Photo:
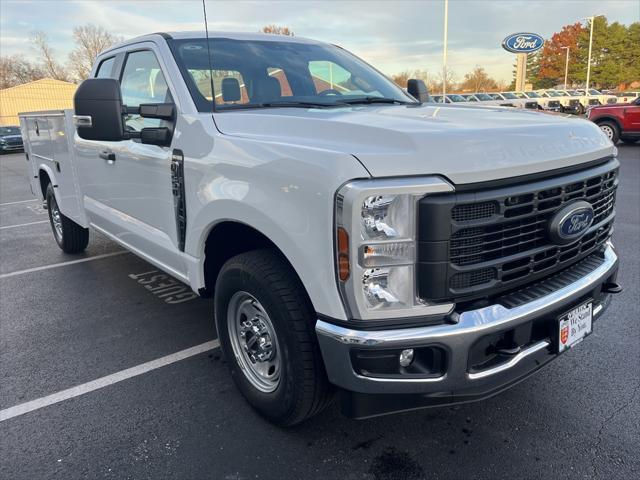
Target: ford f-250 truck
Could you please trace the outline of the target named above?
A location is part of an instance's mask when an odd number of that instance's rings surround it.
[[[80,253],[88,244],[90,227],[185,283],[202,296],[213,296],[217,332],[233,378],[246,400],[265,417],[282,426],[298,423],[322,410],[338,392],[344,413],[356,418],[485,398],[516,384],[585,338],[595,328],[613,328],[600,320],[613,294],[621,289],[616,282],[618,259],[611,241],[619,167],[614,146],[593,122],[522,110],[419,102],[425,89],[415,80],[408,94],[370,66],[339,47],[300,38],[249,34],[160,33],[133,39],[101,53],[90,76],[77,90],[74,110],[20,115],[33,192],[46,202],[56,243],[67,253]]]

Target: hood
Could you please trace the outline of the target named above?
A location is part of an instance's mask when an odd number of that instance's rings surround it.
[[[222,134],[284,144],[292,144],[347,153],[357,157],[374,177],[405,176],[435,174],[444,176],[457,184],[471,183],[524,175],[561,168],[594,160],[614,154],[615,148],[597,126],[588,121],[571,117],[504,107],[491,107],[452,105],[439,106],[426,104],[421,106],[358,106],[342,108],[314,109],[288,108],[238,111],[215,114],[216,125]]]

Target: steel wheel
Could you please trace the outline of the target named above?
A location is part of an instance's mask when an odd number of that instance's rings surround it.
[[[614,135],[614,131],[612,127],[608,124],[602,124],[601,126],[600,124],[600,129],[606,134],[609,139],[613,141]]]
[[[275,330],[269,316],[259,301],[249,293],[242,291],[238,291],[232,297],[229,303],[227,314],[227,324],[232,348],[238,364],[241,368],[245,376],[254,387],[262,392],[269,393],[275,391],[280,382],[281,364],[278,341]]]
[[[54,195],[50,197],[49,203],[49,207],[52,226],[57,239],[61,243],[63,240],[63,228],[61,214]]]

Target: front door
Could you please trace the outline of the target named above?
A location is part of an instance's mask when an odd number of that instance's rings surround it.
[[[84,190],[85,209],[92,224],[157,263],[179,274],[185,272],[178,247],[171,178],[171,148],[142,144],[137,138],[115,142],[78,141],[79,166]],[[123,60],[119,75],[124,105],[130,107],[153,103],[173,103],[172,96],[156,54],[151,47],[127,52]],[[146,127],[174,126],[165,120],[143,118],[137,115],[127,115],[125,119],[125,131],[137,132]]]

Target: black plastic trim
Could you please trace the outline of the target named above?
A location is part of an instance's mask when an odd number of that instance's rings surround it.
[[[447,323],[449,314],[415,317],[407,317],[379,320],[361,320],[357,319],[343,320],[336,319],[322,314],[317,313],[316,316],[319,320],[332,324],[346,328],[363,331],[376,331],[392,329],[399,329],[426,326],[439,325]]]

